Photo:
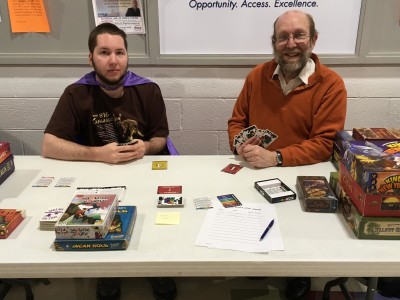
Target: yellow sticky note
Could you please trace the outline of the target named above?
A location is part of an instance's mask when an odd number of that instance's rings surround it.
[[[158,212],[156,218],[155,224],[160,225],[173,225],[180,224],[180,212]]]
[[[166,161],[153,161],[152,164],[152,169],[155,170],[166,170],[168,165],[168,162]]]

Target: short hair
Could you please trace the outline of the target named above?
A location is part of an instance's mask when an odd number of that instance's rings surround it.
[[[126,33],[115,25],[111,23],[102,23],[95,27],[91,32],[88,39],[88,45],[90,53],[93,53],[94,50],[97,45],[97,36],[101,34],[105,34],[116,35],[120,36],[123,38],[124,44],[126,50],[128,49],[127,38],[127,37]]]
[[[313,18],[310,14],[306,13],[304,13],[307,18],[309,23],[309,27],[310,35],[311,39],[314,39],[316,34],[317,34],[317,29],[316,31],[315,23]],[[276,34],[276,24],[281,16],[279,16],[275,21],[273,24],[273,34],[271,38],[272,38],[272,42],[274,42]]]

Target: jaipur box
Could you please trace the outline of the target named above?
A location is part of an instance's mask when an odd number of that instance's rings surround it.
[[[400,194],[400,148],[397,148],[398,142],[383,143],[375,142],[373,143],[365,141],[355,141],[351,142],[342,159],[344,165],[351,175],[360,186],[365,193],[382,194]]]
[[[353,138],[356,140],[382,141],[384,140],[388,141],[399,140],[400,142],[400,129],[396,128],[353,128]]]
[[[338,202],[337,198],[330,187],[327,180],[325,176],[297,176],[296,186],[298,193],[299,198],[303,205],[304,209],[308,212],[326,212],[328,213],[337,211]]]
[[[255,182],[254,186],[259,193],[266,199],[271,203],[275,203],[287,201],[296,199],[296,194],[286,185],[278,178],[263,180]]]
[[[116,194],[75,194],[74,197],[62,216],[55,225],[56,238],[61,239],[99,239],[105,237],[111,225],[117,209],[118,198]]]
[[[357,183],[347,170],[341,162],[340,167],[340,177],[339,175],[340,184],[344,190],[350,198],[359,211],[361,215],[366,216],[384,216],[391,217],[396,216],[400,217],[400,194],[396,195],[384,194],[385,195],[377,194],[366,194]]]
[[[362,216],[343,189],[340,195],[339,209],[346,221],[349,226],[355,235],[359,239],[367,239],[390,240],[396,240],[400,239],[400,217],[370,217]]]

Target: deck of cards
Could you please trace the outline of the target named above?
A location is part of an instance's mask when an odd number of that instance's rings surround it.
[[[235,148],[240,146],[241,145],[249,139],[254,136],[260,138],[261,142],[260,146],[264,148],[267,148],[274,140],[278,138],[276,134],[271,131],[267,129],[258,129],[256,125],[254,125],[244,129],[238,134],[235,136],[234,140],[234,144],[233,144]]]

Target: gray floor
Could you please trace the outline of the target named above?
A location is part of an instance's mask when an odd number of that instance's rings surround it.
[[[176,278],[178,293],[176,300],[181,300],[185,299],[192,300],[263,300],[284,299],[283,293],[285,286],[285,278],[268,278],[260,280],[251,280],[247,278],[230,277],[218,278],[208,278]],[[33,289],[35,300],[47,299],[68,300],[96,300],[95,293],[96,279],[51,279],[51,284],[47,286],[36,280],[32,280]],[[137,299],[142,300],[153,299],[149,282],[145,279],[141,278],[124,278],[122,281],[122,295],[121,300],[133,300]],[[19,300],[24,299],[24,290],[20,287],[13,287],[4,300]],[[321,291],[326,282],[332,278],[312,278],[312,290],[317,291]],[[355,292],[364,291],[364,287],[354,280],[350,280],[347,284],[349,290]]]

